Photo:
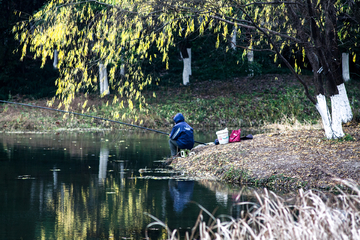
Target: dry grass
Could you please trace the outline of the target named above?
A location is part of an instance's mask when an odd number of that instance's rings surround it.
[[[261,128],[266,131],[277,131],[281,132],[301,130],[312,130],[317,129],[315,130],[323,129],[321,122],[321,119],[318,120],[316,124],[311,123],[306,121],[302,123],[297,120],[293,115],[293,117],[289,117],[283,116],[283,118],[278,121],[274,123],[264,123],[264,126]]]
[[[192,150],[193,154],[185,158],[181,158],[173,160],[171,165],[175,170],[179,170],[192,177],[203,179],[214,179],[224,181],[229,181],[235,184],[250,184],[274,189],[321,188],[328,188],[337,184],[332,178],[352,179],[360,183],[360,132],[358,127],[344,127],[344,131],[347,135],[352,137],[352,140],[327,140],[324,136],[323,130],[274,131],[270,134],[258,134],[251,140],[221,145],[210,145],[196,148]]]
[[[215,218],[208,212],[200,206],[201,210],[198,220],[191,232],[187,232],[185,236],[180,237],[178,230],[170,231],[166,225],[155,218],[155,222],[150,225],[157,224],[163,226],[168,232],[168,239],[176,240],[179,239],[223,239],[276,239],[280,240],[290,239],[294,240],[305,239],[360,239],[360,191],[355,183],[350,181],[338,180],[347,187],[352,190],[352,193],[346,193],[340,190],[340,194],[331,197],[327,196],[323,193],[311,190],[305,191],[299,190],[298,195],[293,199],[292,204],[278,196],[275,193],[266,191],[261,195],[256,194],[258,203],[241,202],[237,204],[246,205],[253,204],[252,210],[248,212],[243,212],[241,218],[237,219],[230,217]],[[206,212],[214,221],[207,225],[203,220],[202,212]]]

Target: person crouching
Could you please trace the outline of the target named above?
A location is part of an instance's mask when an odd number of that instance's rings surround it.
[[[193,128],[188,124],[185,122],[185,118],[184,117],[181,113],[177,113],[173,119],[175,123],[175,125],[172,130],[169,136],[170,137],[169,142],[170,149],[171,151],[171,155],[172,157],[176,156],[178,148],[181,149],[189,149],[189,150],[193,148],[194,144]]]

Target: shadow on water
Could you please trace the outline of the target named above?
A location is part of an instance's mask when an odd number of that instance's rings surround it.
[[[179,178],[174,172],[161,168],[163,159],[169,155],[168,140],[166,136],[154,133],[123,131],[116,134],[112,133],[12,134],[0,134],[0,239],[82,239],[123,238],[142,239],[147,225],[153,220],[143,212],[151,214],[168,225],[170,229],[181,229],[185,231],[191,229],[195,223],[200,210],[195,202],[212,211],[217,208],[217,214],[229,214],[235,217],[241,212],[233,207],[238,189],[225,184],[206,181],[195,181]],[[163,239],[166,234],[161,227],[153,227],[148,230],[152,239]],[[213,133],[195,136],[201,141],[214,138]],[[145,168],[145,172],[138,171]]]

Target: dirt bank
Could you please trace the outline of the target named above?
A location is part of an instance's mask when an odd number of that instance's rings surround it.
[[[193,177],[213,179],[232,182],[238,184],[251,184],[259,186],[264,186],[272,188],[294,188],[303,187],[328,188],[337,184],[334,178],[350,178],[360,183],[360,126],[353,126],[351,127],[344,127],[344,132],[347,134],[345,138],[340,140],[329,140],[325,139],[323,130],[304,130],[277,132],[270,134],[263,134],[255,135],[253,140],[249,140],[223,145],[211,145],[193,149],[194,154],[185,158],[178,158],[173,161],[171,165],[175,170],[180,170]]]

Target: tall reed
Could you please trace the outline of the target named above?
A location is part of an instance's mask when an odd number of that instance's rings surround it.
[[[350,181],[338,180],[349,189],[351,189],[351,193],[338,189],[339,194],[329,197],[324,193],[314,190],[303,191],[302,189],[298,192],[297,196],[290,202],[273,193],[266,190],[260,195],[256,193],[257,203],[241,202],[237,204],[244,205],[253,204],[252,210],[247,212],[242,212],[241,217],[236,219],[231,216],[216,218],[200,206],[201,210],[197,221],[191,232],[187,232],[184,236],[180,236],[178,229],[168,233],[168,238],[173,240],[182,239],[245,239],[247,240],[276,239],[280,240],[285,239],[297,240],[302,239],[360,239],[360,191],[356,183]],[[206,224],[203,218],[202,212],[209,214],[212,219],[212,223]],[[159,225],[165,226],[165,224],[156,219]],[[166,227],[167,231],[171,230]]]

